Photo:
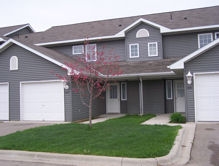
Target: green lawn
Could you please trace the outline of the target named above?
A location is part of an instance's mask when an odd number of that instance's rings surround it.
[[[145,158],[162,156],[167,155],[171,148],[178,131],[181,127],[180,126],[144,125],[139,124],[152,117],[154,115],[146,115],[144,116],[126,116],[121,118],[109,120],[98,124],[94,124],[92,130],[87,126],[89,125],[72,123],[70,124],[62,124],[31,129],[21,132],[17,132],[13,134],[2,137],[0,137],[0,149],[26,150],[29,151],[54,152],[58,153],[81,154],[93,155],[110,156]]]

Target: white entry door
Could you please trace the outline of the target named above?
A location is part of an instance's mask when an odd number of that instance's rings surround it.
[[[184,85],[183,80],[177,80],[174,82],[175,92],[175,112],[185,112],[185,100],[184,89]]]
[[[120,88],[119,83],[115,83],[111,84],[107,89],[106,94],[106,99],[107,113],[120,113]]]
[[[3,83],[5,84],[0,84],[0,120],[9,120],[9,88],[8,83]]]

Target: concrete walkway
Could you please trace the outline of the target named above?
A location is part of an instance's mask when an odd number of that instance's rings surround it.
[[[56,154],[52,153],[32,152],[17,151],[5,150],[0,150],[0,160],[5,160],[34,162],[38,162],[52,164],[72,165],[77,166],[108,166],[180,166],[184,165],[189,161],[191,149],[194,137],[195,127],[195,123],[188,123],[183,125],[182,124],[182,128],[179,132],[176,138],[173,146],[169,154],[166,156],[155,158],[148,158],[144,159],[117,157],[91,156],[83,155]],[[169,125],[169,115],[158,115],[158,116],[142,124],[148,125],[151,124],[156,124]],[[97,123],[105,120],[109,118],[103,116],[95,121]],[[113,118],[114,116],[110,116]]]

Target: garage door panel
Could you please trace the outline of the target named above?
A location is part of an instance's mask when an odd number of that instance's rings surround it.
[[[5,84],[0,84],[0,120],[9,120],[9,87],[8,89],[9,85],[7,83]]]
[[[200,75],[196,75],[195,78],[195,93],[196,111],[196,120],[199,121],[219,121],[219,74],[202,74]]]
[[[64,121],[64,92],[63,83],[61,82],[46,82],[42,83],[26,83],[22,85],[22,97],[23,95],[22,104],[23,108],[22,110],[21,119],[24,120],[31,120],[52,121]]]

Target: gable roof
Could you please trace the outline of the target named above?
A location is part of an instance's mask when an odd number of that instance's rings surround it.
[[[28,27],[32,32],[34,32],[33,28],[28,24],[21,24],[23,25],[18,25],[5,27],[1,27],[0,30],[0,36],[2,36],[7,37],[7,36],[16,32],[23,29]]]
[[[50,49],[45,48],[43,47],[31,45],[29,44],[14,40],[15,39],[10,39],[0,46],[0,53],[7,49],[8,48],[12,45],[14,44],[19,46],[41,57],[61,67],[66,69],[68,72],[69,75],[72,72],[70,68],[64,63],[71,62],[75,61],[73,59],[69,57],[59,53]]]
[[[89,22],[67,25],[59,26],[55,26],[43,32],[25,35],[19,38],[21,39],[35,44],[42,45],[49,45],[69,43],[78,42],[83,42],[87,38],[91,40],[100,40],[114,38],[124,37],[124,32],[141,21],[147,24],[160,28],[162,33],[169,33],[193,30],[201,29],[214,28],[219,28],[219,6],[215,6],[213,7],[209,7],[196,9],[177,11],[161,13],[129,17],[113,19],[97,21]]]
[[[169,66],[168,67],[169,69],[176,70],[184,69],[184,63],[185,63],[193,59],[207,51],[213,48],[219,44],[219,39],[217,39],[207,45],[201,48],[185,57],[172,64]]]

